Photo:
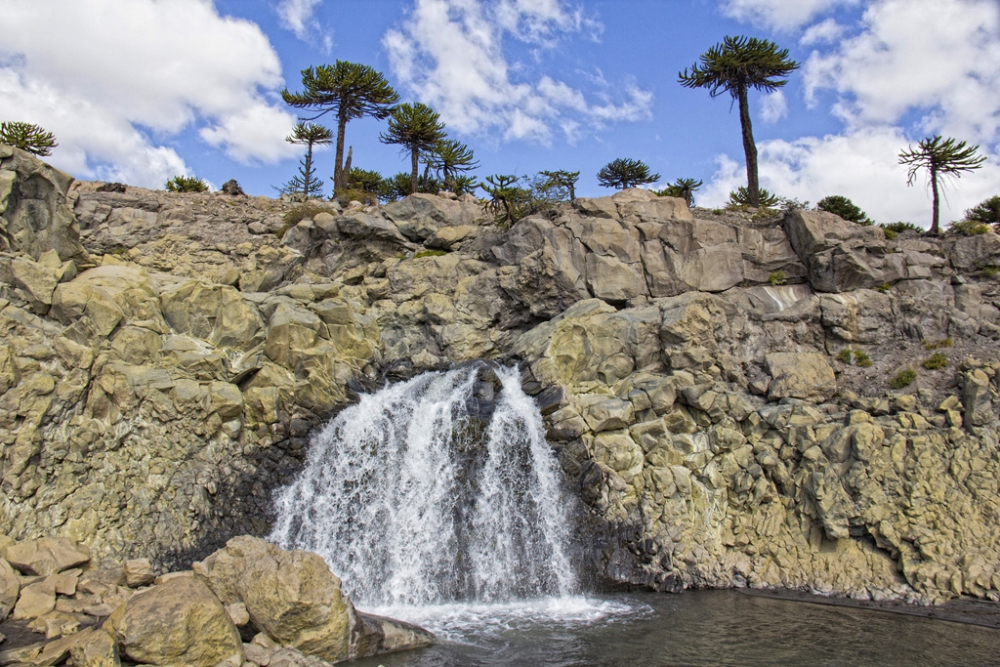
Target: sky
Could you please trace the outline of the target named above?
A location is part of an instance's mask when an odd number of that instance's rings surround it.
[[[440,113],[450,137],[469,144],[481,165],[474,175],[532,175],[542,170],[581,171],[577,195],[602,196],[613,192],[598,185],[596,173],[613,158],[640,159],[661,176],[654,189],[682,177],[703,180],[696,204],[721,207],[732,189],[747,182],[738,113],[727,94],[713,99],[706,90],[681,88],[677,75],[727,35],[745,35],[775,41],[801,66],[775,94],[751,92],[750,103],[763,187],[781,196],[812,202],[833,194],[849,197],[878,222],[906,221],[929,226],[930,196],[923,176],[910,188],[898,152],[936,133],[977,144],[988,160],[982,169],[947,183],[942,220],[960,219],[964,210],[1000,192],[1000,0],[167,0],[0,0],[0,119],[34,122],[55,134],[59,144],[47,161],[80,179],[115,181],[157,189],[177,174],[200,176],[216,188],[235,177],[248,193],[271,196],[296,173],[303,148],[285,141],[300,113],[281,102],[280,90],[301,91],[301,69],[342,60],[366,64],[384,73],[403,101],[426,103]],[[408,169],[409,157],[378,139],[387,122],[366,118],[348,123],[345,142],[353,148],[353,165],[390,175]],[[334,160],[332,149],[321,149],[315,160],[329,192]]]

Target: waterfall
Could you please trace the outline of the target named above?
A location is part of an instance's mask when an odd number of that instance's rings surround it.
[[[319,553],[341,578],[346,592],[359,604],[373,607],[434,605],[458,602],[497,604],[546,596],[561,597],[576,593],[577,586],[569,553],[569,498],[562,488],[558,462],[545,439],[542,419],[532,399],[522,392],[517,370],[480,364],[445,372],[428,373],[362,397],[357,404],[343,411],[313,438],[306,465],[299,477],[276,495],[278,518],[270,539],[286,548],[301,548]],[[500,391],[495,394],[490,379],[499,378]]]

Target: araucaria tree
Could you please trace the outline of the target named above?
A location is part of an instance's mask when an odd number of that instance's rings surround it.
[[[24,122],[12,121],[0,123],[0,143],[10,145],[38,156],[47,156],[51,154],[51,148],[58,147],[53,134],[36,125]]]
[[[662,196],[666,196],[683,198],[689,207],[694,206],[694,194],[704,183],[700,180],[696,180],[692,178],[678,178],[674,183],[669,185],[658,193]]]
[[[597,173],[599,184],[604,187],[610,187],[621,189],[636,187],[640,185],[654,183],[660,179],[660,174],[651,174],[648,165],[639,160],[627,158],[617,158],[606,165]]]
[[[539,174],[546,179],[542,186],[548,189],[560,189],[565,190],[567,199],[571,201],[575,200],[575,187],[580,175],[580,171],[571,172],[564,170],[559,170],[555,171],[540,171]]]
[[[445,138],[444,127],[438,114],[429,106],[419,103],[404,103],[394,108],[389,118],[388,131],[380,134],[380,141],[386,144],[399,144],[411,153],[411,192],[417,192],[420,154],[431,150],[437,142]]]
[[[738,103],[746,162],[749,204],[754,207],[760,207],[757,155],[748,104],[748,92],[750,88],[771,93],[787,84],[787,76],[800,66],[795,61],[788,59],[788,49],[781,49],[771,41],[743,36],[734,37],[727,36],[721,43],[717,44],[700,56],[700,62],[678,74],[682,86],[690,88],[707,88],[713,98],[727,92]]]
[[[294,94],[285,89],[281,92],[284,101],[292,107],[319,111],[316,115],[301,120],[312,121],[331,111],[337,118],[337,133],[334,177],[335,191],[347,187],[343,164],[346,124],[351,120],[367,116],[384,119],[390,115],[392,107],[398,100],[398,95],[388,83],[383,74],[366,65],[337,60],[334,65],[323,65],[302,70],[303,92]]]
[[[440,139],[423,156],[424,163],[429,167],[438,171],[446,189],[455,193],[456,178],[458,174],[474,170],[479,167],[479,162],[475,160],[473,151],[465,144],[453,139]]]
[[[953,138],[944,139],[939,135],[920,140],[916,149],[910,146],[899,154],[899,164],[908,166],[908,185],[912,186],[916,180],[917,174],[921,169],[928,169],[928,183],[931,189],[933,210],[932,223],[929,232],[933,234],[939,234],[939,190],[943,185],[942,178],[949,176],[959,178],[962,174],[980,168],[987,157],[976,154],[979,145],[967,146],[965,141],[957,141]]]
[[[287,184],[286,189],[292,192],[301,192],[304,197],[317,196],[322,196],[321,180],[315,177],[315,168],[313,164],[313,152],[314,146],[332,144],[332,132],[327,128],[318,124],[299,122],[295,127],[292,134],[285,138],[289,143],[307,145],[307,151],[300,163],[299,173]]]

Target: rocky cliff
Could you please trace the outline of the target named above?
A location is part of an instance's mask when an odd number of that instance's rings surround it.
[[[97,554],[156,556],[164,566],[205,555],[236,534],[265,534],[271,519],[270,493],[299,469],[311,429],[364,390],[392,378],[481,358],[522,364],[525,389],[536,395],[569,481],[584,503],[591,561],[604,576],[660,589],[744,585],[805,588],[833,594],[932,601],[963,594],[1000,599],[1000,449],[998,445],[1000,302],[1000,236],[886,239],[881,229],[860,227],[825,213],[801,211],[763,223],[700,209],[638,189],[566,204],[500,231],[490,223],[478,202],[419,194],[383,207],[301,204],[225,194],[169,194],[128,187],[124,193],[76,182],[15,149],[0,146],[0,485],[0,531],[20,540],[52,534],[84,542]],[[907,367],[917,371],[914,383],[894,391],[888,382]],[[944,357],[944,368],[921,367],[933,351]]]

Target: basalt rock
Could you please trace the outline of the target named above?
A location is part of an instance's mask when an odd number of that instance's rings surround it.
[[[155,571],[207,556],[235,535],[268,533],[273,489],[291,480],[306,455],[309,431],[366,390],[386,380],[482,359],[522,363],[526,390],[537,396],[564,469],[589,507],[596,569],[612,578],[669,590],[687,586],[788,586],[841,594],[935,600],[957,595],[1000,597],[997,482],[1000,334],[1000,290],[991,269],[1000,264],[997,235],[885,238],[879,228],[864,228],[821,212],[797,212],[763,221],[701,209],[639,189],[561,204],[501,231],[477,202],[420,194],[380,208],[196,192],[100,191],[100,184],[75,182],[26,154],[4,147],[0,161],[0,531],[22,541],[55,535],[86,543],[95,558],[148,557]],[[918,374],[912,386],[892,391],[889,382],[907,367]],[[472,397],[487,415],[491,383],[485,377]],[[932,371],[920,364],[937,351],[948,365]]]

